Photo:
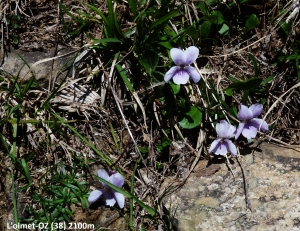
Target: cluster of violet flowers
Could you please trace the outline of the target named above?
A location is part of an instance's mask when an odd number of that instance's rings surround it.
[[[237,140],[241,134],[246,138],[249,139],[255,138],[259,130],[264,132],[268,130],[268,124],[261,119],[257,118],[262,112],[263,108],[263,104],[254,104],[249,107],[241,104],[240,109],[237,116],[240,122],[237,128],[229,124],[226,120],[221,120],[220,123],[216,124],[216,130],[218,137],[210,146],[209,152],[218,155],[226,156],[229,151],[233,157],[237,155],[237,149],[233,142],[230,140],[233,136]],[[199,49],[194,46],[190,46],[184,51],[177,48],[172,48],[170,52],[171,57],[176,66],[171,67],[164,77],[165,82],[168,82],[172,79],[175,84],[185,84],[189,81],[189,75],[196,84],[202,78],[196,68],[189,66],[194,62],[195,62],[199,54]],[[88,198],[89,203],[93,203],[98,200],[101,196],[105,196],[106,205],[110,206],[114,206],[116,202],[121,209],[124,207],[125,199],[124,195],[114,190],[103,182],[100,181],[104,189],[97,189],[91,192]],[[116,186],[120,188],[124,183],[124,179],[122,175],[116,171],[112,171],[110,176],[104,169],[98,169],[98,176]]]
[[[217,139],[213,141],[209,150],[209,153],[213,153],[219,155],[227,156],[227,153],[230,152],[232,156],[237,156],[237,148],[230,139],[233,137],[237,140],[241,134],[246,138],[249,139],[255,138],[259,130],[266,132],[268,129],[268,124],[261,119],[257,118],[262,112],[263,108],[263,104],[254,104],[249,107],[245,106],[241,104],[240,109],[237,116],[240,121],[237,129],[232,125],[230,125],[226,120],[221,120],[216,126],[216,130],[218,135]]]
[[[227,155],[228,151],[230,152],[232,156],[237,156],[237,148],[229,138],[235,137],[237,140],[241,134],[248,139],[251,139],[256,137],[258,130],[260,130],[264,132],[268,130],[268,124],[261,119],[256,118],[262,113],[263,108],[263,104],[254,104],[249,107],[241,104],[240,109],[237,116],[240,121],[237,129],[232,125],[228,124],[225,120],[221,120],[216,126],[218,137],[211,145],[209,152],[218,155]],[[195,83],[199,82],[201,77],[199,73],[196,68],[189,66],[194,62],[195,62],[199,54],[199,49],[194,46],[190,46],[184,51],[175,47],[170,50],[170,55],[176,66],[171,67],[169,71],[165,74],[164,78],[165,82],[169,82],[172,78],[175,84],[185,84],[189,81],[189,75]]]

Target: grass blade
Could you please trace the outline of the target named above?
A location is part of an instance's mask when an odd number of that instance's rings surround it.
[[[109,14],[108,21],[108,32],[109,36],[107,37],[114,37],[115,27],[116,26],[115,23],[115,14],[113,5],[112,0],[107,0],[108,8],[108,16]]]
[[[86,4],[89,8],[96,12],[102,19],[103,20],[106,27],[110,26],[109,25],[109,21],[108,20],[100,10],[94,6],[89,4]]]
[[[133,86],[129,80],[126,74],[126,69],[124,69],[120,66],[122,65],[117,64],[116,67],[116,68],[124,82],[130,92],[133,92],[134,90]]]
[[[249,58],[252,60],[254,67],[255,73],[255,77],[258,77],[259,76],[259,72],[260,72],[258,64],[256,59],[253,54],[249,53],[248,54]]]
[[[76,21],[77,23],[81,23],[81,21],[72,14],[59,0],[58,2],[59,6],[66,14],[72,18],[72,20]]]
[[[120,151],[119,146],[117,140],[116,134],[112,124],[110,121],[109,124],[113,138],[115,144],[118,151]]]
[[[9,148],[7,144],[2,135],[1,133],[0,135],[0,140],[7,153],[9,153]]]
[[[13,202],[14,218],[15,224],[19,224],[18,213],[17,203],[16,192],[14,182],[14,175],[12,171],[11,175],[12,185],[12,198]],[[15,230],[19,230],[18,228]]]
[[[132,12],[135,18],[137,15],[137,6],[135,0],[128,0],[128,2],[130,6]]]
[[[176,16],[178,14],[178,10],[173,10],[171,11],[167,14],[154,22],[150,27],[148,30],[149,31],[150,31],[157,26],[167,21],[171,18]]]
[[[29,183],[27,187],[30,187],[32,183],[32,178],[31,178],[28,166],[24,158],[21,159],[21,164],[25,173],[25,175]]]
[[[112,165],[111,161],[106,158],[97,148],[86,139],[74,128],[70,125],[66,123],[65,126],[68,128],[75,134],[84,142],[96,153],[110,166]],[[53,112],[52,115],[54,115],[58,120],[63,121],[65,121],[62,118]]]
[[[11,172],[12,186],[12,197],[13,201],[14,215],[15,224],[19,224],[18,215],[17,200],[16,195],[16,191],[14,181],[14,174],[15,173]],[[16,150],[17,132],[17,124],[14,124],[13,127],[13,147],[11,153],[12,158],[13,156],[13,160],[16,160],[17,154],[16,155]],[[19,230],[18,228],[17,230]]]
[[[134,194],[134,179],[135,173],[138,167],[141,160],[141,158],[139,158],[134,167],[133,174],[132,172],[131,182],[130,193],[133,194]],[[130,199],[130,210],[129,219],[130,217],[129,221],[129,225],[132,230],[134,230],[133,223],[133,199]]]
[[[102,39],[96,39],[92,40],[92,44],[94,45],[98,45],[100,43],[105,43],[114,42],[119,42],[119,43],[123,42],[116,38],[104,38]]]

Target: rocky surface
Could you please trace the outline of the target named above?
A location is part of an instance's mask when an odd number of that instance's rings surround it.
[[[8,52],[4,62],[0,68],[0,69],[8,73],[13,76],[19,75],[19,81],[26,81],[34,76],[38,79],[40,84],[44,87],[48,86],[49,80],[55,81],[64,77],[64,75],[67,71],[68,67],[71,65],[75,58],[76,54],[73,50],[62,48],[64,47],[59,47],[57,51],[53,48],[45,52],[41,51],[36,51],[32,52],[12,49]],[[41,64],[36,64],[36,62],[51,58],[55,57],[55,59],[50,61],[39,63]]]
[[[207,167],[207,161],[200,162],[183,187],[178,191],[170,196],[167,202],[167,207],[177,212],[175,216],[178,221],[178,230],[183,231],[214,230],[232,231],[237,230],[251,230],[255,231],[264,230],[300,230],[300,194],[299,190],[300,180],[300,149],[293,150],[269,144],[262,144],[254,152],[248,151],[242,152],[240,159],[245,175],[247,188],[247,192],[249,204],[248,209],[246,203],[244,186],[241,168],[234,157],[231,161],[232,167],[235,177],[230,173],[225,162],[217,164],[214,163]]]

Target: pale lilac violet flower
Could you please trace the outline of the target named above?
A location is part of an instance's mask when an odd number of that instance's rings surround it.
[[[268,130],[268,124],[264,121],[262,119],[254,118],[261,114],[263,109],[263,105],[261,104],[254,104],[249,107],[245,106],[241,104],[240,109],[237,116],[239,120],[241,120],[235,134],[235,140],[236,138],[237,140],[240,135],[241,134],[248,139],[254,138],[256,136],[259,129],[264,132]]]
[[[221,120],[220,123],[216,124],[216,131],[218,135],[217,139],[213,141],[209,150],[209,153],[213,153],[217,155],[222,155],[227,157],[228,150],[230,152],[232,156],[236,156],[237,154],[237,149],[236,147],[231,140],[228,140],[235,135],[234,134],[234,133],[236,129],[233,125],[228,124],[226,120]]]
[[[200,79],[200,75],[196,68],[189,66],[191,64],[196,60],[199,54],[199,50],[198,48],[194,46],[190,46],[184,51],[180,49],[176,48],[172,48],[170,52],[171,57],[174,62],[176,66],[171,67],[169,71],[165,74],[164,78],[165,82],[169,82],[172,78],[175,84],[186,84],[188,81],[190,75],[191,77],[196,84]]]
[[[124,195],[118,192],[117,192],[104,183],[100,181],[100,182],[104,188],[105,189],[97,189],[91,192],[88,198],[88,202],[92,203],[98,200],[102,195],[105,197],[106,201],[106,205],[110,206],[114,206],[116,201],[120,208],[124,208],[125,199]],[[121,174],[117,172],[113,172],[110,177],[108,174],[104,169],[99,169],[98,172],[98,176],[118,187],[122,187],[124,183],[124,179]]]

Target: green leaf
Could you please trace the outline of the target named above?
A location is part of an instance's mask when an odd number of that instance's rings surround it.
[[[296,60],[300,58],[300,56],[297,51],[298,50],[295,51],[290,55],[286,57],[286,60]]]
[[[143,154],[147,154],[148,152],[148,147],[139,147],[139,151]]]
[[[247,32],[255,28],[258,24],[258,18],[255,14],[251,14],[248,18],[246,22],[246,32]]]
[[[159,42],[159,44],[168,49],[172,49],[173,47],[169,41],[161,41],[163,42]]]
[[[216,4],[220,2],[217,0],[205,0],[205,3],[210,6],[216,5]]]
[[[208,15],[210,12],[205,2],[203,1],[204,2],[200,2],[198,6],[199,7],[201,12],[202,12],[203,15]]]
[[[157,71],[153,71],[152,74],[152,78],[151,80],[152,84],[156,84],[156,83],[164,81],[164,75],[166,74]]]
[[[169,13],[155,21],[150,27],[148,30],[149,32],[157,26],[165,22],[166,21],[170,20],[169,19],[178,15],[178,10],[173,10],[169,12]]]
[[[29,182],[28,187],[32,184],[32,180],[28,166],[25,160],[25,159],[22,158],[21,160],[21,164],[25,173],[25,175],[28,181]]]
[[[183,128],[187,129],[191,129],[196,127],[201,124],[202,120],[202,113],[198,107],[194,106],[189,106],[184,112],[180,114],[179,119],[179,125]]]
[[[142,158],[141,156],[135,164],[132,175],[131,174],[131,179],[130,192],[133,196],[134,193],[135,181],[135,177],[137,169],[139,166],[140,162]],[[132,231],[133,230],[134,230],[133,226],[134,214],[134,200],[132,199],[130,199],[129,210],[129,225]]]
[[[280,23],[281,29],[285,32],[286,36],[288,36],[290,32],[292,27],[292,23],[291,22],[287,24],[287,23],[284,22],[286,21],[281,21]]]
[[[255,77],[258,77],[259,75],[260,70],[259,69],[256,58],[250,53],[248,53],[249,56],[253,63],[255,72]]]
[[[116,68],[124,82],[130,92],[133,92],[134,90],[133,86],[129,80],[127,76],[128,69],[127,71],[127,69],[123,69],[121,65],[119,63],[118,65],[117,63]]]
[[[180,89],[180,85],[179,84],[175,84],[171,81],[169,81],[169,85],[171,89],[172,94],[175,95],[179,93]]]
[[[232,96],[233,94],[233,90],[230,88],[224,91],[227,96]]]
[[[221,12],[217,11],[212,11],[210,15],[207,16],[207,18],[211,23],[219,25],[223,24],[224,20],[224,18]]]
[[[69,16],[76,22],[80,24],[81,22],[81,20],[74,16],[60,1],[58,1],[59,6],[62,10],[64,12]]]
[[[228,78],[230,80],[234,83],[239,83],[240,81],[234,77],[229,75]]]
[[[96,153],[97,153],[102,160],[104,160],[110,167],[112,164],[112,162],[103,154],[89,141],[80,134],[77,130],[67,123],[64,125],[71,130],[74,134],[78,136],[79,140],[80,139],[89,147]],[[58,119],[58,120],[63,121],[65,120],[56,114],[57,113],[52,112],[52,115]]]
[[[227,111],[230,112],[231,115],[233,115],[233,108],[228,105],[224,100],[223,102],[222,96],[218,93],[214,83],[211,80],[207,79],[207,81],[209,84],[209,85],[211,88],[212,93],[217,97],[217,101],[214,102],[218,104],[220,102]],[[210,107],[215,106],[215,104],[211,105]],[[204,86],[205,86],[204,82],[203,85]],[[202,82],[201,80],[200,85]]]
[[[263,78],[259,77],[257,78],[252,78],[245,81],[243,81],[236,83],[231,84],[228,88],[225,89],[225,91],[230,89],[237,90],[248,90],[258,87],[260,85],[261,85]]]
[[[268,83],[274,79],[275,75],[272,75],[270,76],[266,79],[261,82],[261,84],[262,86]]]
[[[1,133],[0,135],[0,140],[2,144],[2,145],[5,149],[6,152],[9,153],[9,147],[2,135]]]
[[[108,20],[100,10],[94,6],[89,4],[85,4],[92,9],[94,11],[101,17],[104,22],[104,23],[107,27],[109,25],[109,21]]]
[[[117,13],[115,13],[112,0],[107,0],[108,14],[109,15],[108,20],[108,34],[109,36],[107,37],[113,37],[116,27],[115,20],[115,14]]]
[[[160,153],[164,150],[163,149],[167,148],[171,145],[172,141],[165,137],[164,136],[161,142],[162,143],[157,144],[156,150]]]
[[[186,32],[193,40],[197,40],[199,36],[198,37],[198,32],[196,28],[194,27],[196,26],[185,26]]]
[[[204,21],[200,28],[200,34],[201,38],[206,39],[204,38],[208,38],[210,33],[211,27],[211,23],[208,21]]]
[[[245,105],[247,104],[249,93],[250,93],[249,90],[244,90],[242,100],[242,104]]]
[[[223,24],[222,27],[218,32],[219,34],[224,35],[228,34],[229,30],[229,27],[225,24]]]
[[[116,43],[120,43],[123,42],[116,38],[104,38],[102,39],[94,39],[92,40],[92,44],[95,45],[106,43],[112,43],[112,42]]]
[[[137,15],[137,5],[135,1],[136,0],[128,0],[128,2],[130,6],[130,8],[132,12],[134,17],[138,16]]]
[[[145,49],[144,54],[143,52],[141,59],[140,57],[139,61],[144,68],[145,68],[147,73],[151,74],[151,73],[155,68],[157,66],[159,57],[157,52],[151,49]]]

